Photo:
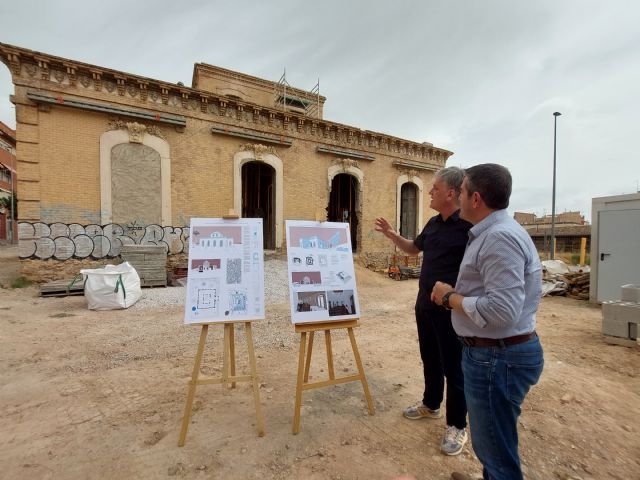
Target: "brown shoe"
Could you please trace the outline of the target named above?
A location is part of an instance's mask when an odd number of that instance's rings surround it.
[[[481,480],[481,477],[473,477],[469,475],[462,473],[457,472],[453,472],[451,475],[451,480]]]

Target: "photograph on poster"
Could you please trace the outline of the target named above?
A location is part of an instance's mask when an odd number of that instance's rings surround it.
[[[326,292],[322,291],[310,291],[308,292],[297,292],[296,295],[297,300],[296,309],[297,312],[323,312],[327,315],[327,303]]]
[[[338,316],[353,315],[357,313],[354,298],[354,292],[351,290],[331,290],[327,292],[327,298],[329,310],[329,316],[333,317]]]
[[[221,259],[213,259],[209,258],[207,259],[193,259],[191,262],[191,270],[193,270],[202,273],[220,269],[221,265]]]
[[[305,285],[318,285],[322,284],[321,272],[317,271],[313,272],[291,272],[291,281],[294,286]]]
[[[191,220],[190,235],[192,244],[189,252],[186,302],[185,303],[185,323],[208,323],[264,319],[264,257],[262,235],[262,219],[241,219],[195,218]]]
[[[358,317],[359,310],[349,228],[348,223],[299,221],[287,220],[286,225],[291,315],[293,324],[304,323],[345,320]],[[322,291],[317,289],[322,286]]]

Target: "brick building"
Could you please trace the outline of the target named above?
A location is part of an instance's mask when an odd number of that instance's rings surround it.
[[[0,199],[2,199],[2,203],[0,203],[0,242],[14,242],[17,238],[17,223],[12,222],[14,216],[11,211],[12,203],[11,199],[16,197],[14,195],[17,180],[16,171],[16,132],[0,121]],[[15,203],[13,206],[15,211]]]
[[[206,64],[195,64],[191,87],[156,80],[0,43],[0,59],[10,70],[15,90],[12,100],[16,107],[20,253],[25,274],[34,277],[45,259],[59,261],[46,267],[60,276],[86,263],[116,256],[122,243],[156,243],[165,245],[171,258],[186,253],[189,218],[222,216],[232,209],[244,216],[264,218],[265,249],[284,249],[284,219],[318,219],[349,222],[355,250],[365,264],[385,264],[392,248],[387,240],[373,230],[374,218],[381,215],[394,220],[404,235],[412,238],[430,215],[428,191],[435,171],[443,167],[452,152],[428,144],[415,142],[323,119],[324,96],[288,86],[287,81],[273,82]]]
[[[571,254],[576,255],[580,253],[582,239],[586,238],[586,251],[589,255],[591,240],[591,226],[580,212],[574,211],[572,212],[565,212],[556,214],[555,219],[555,229],[554,233],[556,240],[556,252],[563,254]],[[552,215],[546,215],[538,218],[534,213],[520,212],[514,212],[514,219],[524,227],[531,236],[538,251],[545,255],[549,253],[551,248],[551,231]]]

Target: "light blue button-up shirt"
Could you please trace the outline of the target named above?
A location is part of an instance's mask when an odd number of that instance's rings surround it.
[[[529,235],[522,226],[509,216],[506,210],[499,210],[492,213],[470,229],[468,242],[460,268],[455,290],[465,297],[462,303],[465,314],[453,311],[452,316],[453,327],[458,335],[467,337],[504,338],[534,332],[536,321],[536,313],[541,297],[541,287],[542,269],[538,254]]]

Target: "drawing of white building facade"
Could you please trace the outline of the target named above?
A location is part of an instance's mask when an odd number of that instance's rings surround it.
[[[218,232],[214,232],[208,237],[204,238],[199,241],[199,246],[204,247],[208,247],[227,248],[233,246],[233,238],[229,237],[225,237],[222,233]]]

